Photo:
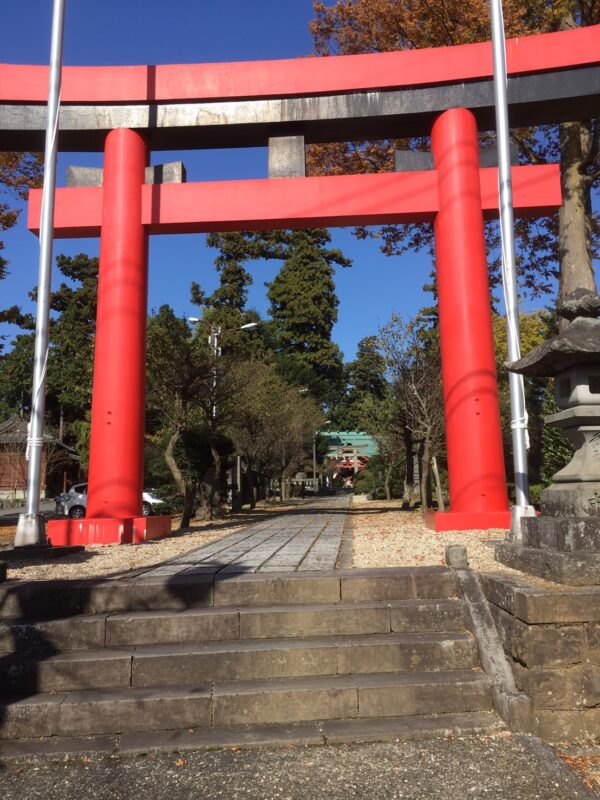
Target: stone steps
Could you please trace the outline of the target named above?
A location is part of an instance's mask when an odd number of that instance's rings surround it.
[[[251,638],[268,638],[389,632],[426,632],[463,630],[468,623],[464,605],[458,598],[437,600],[404,600],[388,603],[321,604],[276,606],[203,608],[194,608],[183,611],[148,611],[74,616],[56,620],[36,620],[6,619],[0,622],[0,652],[49,652],[133,645],[190,643]]]
[[[153,735],[155,744],[170,731],[191,731],[198,742],[230,733],[230,740],[254,737],[248,731],[285,730],[311,725],[320,740],[387,736],[391,729],[430,735],[464,724],[466,731],[489,722],[490,731],[500,722],[493,713],[491,683],[480,669],[479,654],[464,601],[459,598],[455,573],[443,567],[299,573],[220,575],[214,572],[174,574],[183,561],[160,567],[161,573],[111,581],[4,583],[0,590],[0,739],[14,739]]]
[[[221,748],[246,748],[288,746],[292,744],[309,746],[346,743],[421,740],[473,735],[493,735],[507,730],[505,725],[492,711],[375,718],[361,718],[262,725],[249,725],[134,732],[121,734],[67,737],[55,736],[47,738],[0,740],[0,763],[13,759],[80,757],[87,754],[127,756],[169,752],[183,753],[197,750]]]
[[[1,712],[0,737],[6,739],[53,736],[82,736],[147,731],[205,728],[242,725],[286,724],[307,721],[338,720],[423,716],[438,714],[492,711],[491,687],[488,677],[475,670],[458,670],[439,673],[424,672],[307,677],[265,680],[207,683],[189,686],[84,690],[65,693],[45,693],[23,698],[8,698]]]
[[[0,695],[91,689],[164,686],[221,680],[241,680],[303,676],[412,671],[419,669],[435,671],[477,667],[479,663],[476,643],[470,634],[457,632],[416,634],[394,633],[348,636],[215,642],[200,644],[161,645],[76,651],[45,656],[13,654],[0,660]]]
[[[415,599],[437,599],[457,597],[458,586],[454,574],[445,567],[433,567],[321,572],[218,574],[198,572],[199,567],[177,574],[152,574],[102,581],[6,581],[0,585],[0,618],[43,619],[63,618],[77,615],[166,610],[171,611],[202,607],[249,607],[298,604],[322,604],[346,602],[386,602]],[[184,564],[169,563],[167,570],[184,568]]]

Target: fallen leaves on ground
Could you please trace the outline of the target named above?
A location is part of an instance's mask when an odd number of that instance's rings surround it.
[[[576,756],[559,754],[560,758],[564,762],[575,771],[581,781],[591,790],[595,791],[600,790],[600,756]]]

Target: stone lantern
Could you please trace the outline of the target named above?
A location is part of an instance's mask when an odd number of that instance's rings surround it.
[[[533,377],[553,377],[555,398],[559,411],[545,418],[545,423],[560,429],[573,443],[575,452],[569,464],[554,475],[550,486],[543,490],[541,497],[542,515],[521,520],[523,542],[510,541],[499,544],[496,549],[496,559],[509,566],[554,581],[571,584],[600,584],[600,318],[600,297],[586,290],[576,290],[559,307],[559,314],[571,322],[558,335],[532,349],[529,353],[509,366],[510,371]]]

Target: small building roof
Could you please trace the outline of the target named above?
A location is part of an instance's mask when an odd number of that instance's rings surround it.
[[[6,421],[0,423],[0,445],[11,445],[19,444],[26,445],[28,433],[27,428],[28,424],[26,419],[16,414],[12,414]],[[75,456],[76,452],[75,450],[57,439],[45,431],[43,439],[47,444],[55,443]]]

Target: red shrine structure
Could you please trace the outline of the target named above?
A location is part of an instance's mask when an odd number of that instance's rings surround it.
[[[171,529],[167,518],[141,516],[144,426],[148,235],[158,234],[429,222],[434,225],[451,511],[435,514],[436,530],[510,527],[492,335],[483,219],[498,216],[498,175],[493,149],[480,151],[477,131],[494,129],[492,46],[487,43],[448,48],[268,62],[163,66],[64,68],[59,146],[63,151],[104,151],[102,178],[73,169],[72,184],[56,191],[55,238],[101,237],[87,519],[50,521],[47,534],[53,544],[132,542],[159,536]],[[510,115],[512,127],[587,118],[600,114],[600,28],[594,27],[507,41]],[[150,150],[259,146],[269,147],[268,179],[198,183],[160,182],[160,169],[147,170]],[[0,150],[40,150],[44,135],[47,67],[0,65]],[[305,177],[304,148],[309,143],[431,136],[431,153],[397,153],[395,173]],[[514,166],[512,176],[516,217],[554,214],[561,204],[559,166]],[[39,228],[41,191],[30,192],[29,227],[34,233]]]

